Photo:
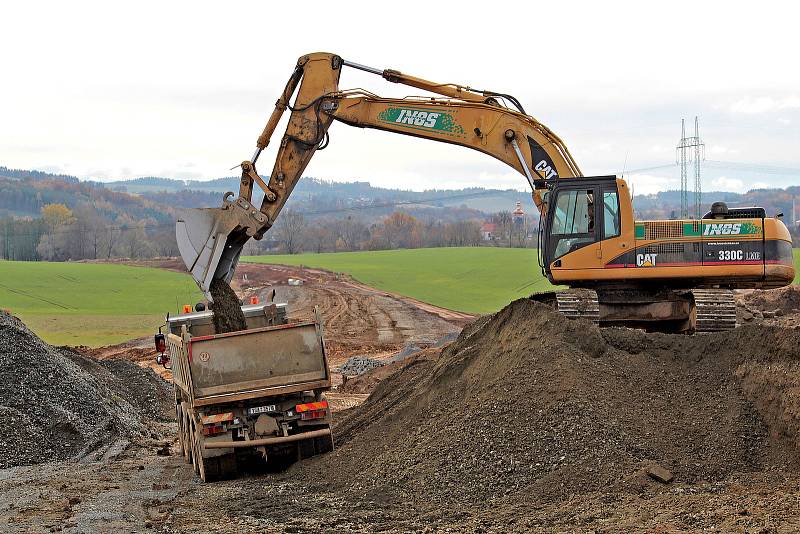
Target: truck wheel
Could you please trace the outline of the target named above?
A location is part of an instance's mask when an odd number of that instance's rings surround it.
[[[315,438],[317,454],[322,454],[330,452],[334,450],[333,435],[323,436],[324,437]]]
[[[238,473],[238,467],[235,453],[230,453],[216,458],[218,464],[219,476],[220,480],[228,480],[236,477]]]
[[[196,472],[203,482],[214,482],[220,479],[220,470],[219,457],[204,458],[203,454],[202,437],[195,432],[195,448],[194,452]]]
[[[298,460],[301,460],[313,457],[317,454],[316,449],[316,439],[307,439],[298,442]]]
[[[182,437],[183,453],[184,459],[186,463],[192,463],[193,442],[192,437],[189,431],[191,427],[191,423],[188,417],[187,412],[186,403],[181,403],[180,409],[181,417],[181,423],[180,430]]]
[[[190,428],[189,437],[192,448],[190,455],[194,470],[195,474],[199,476],[200,474],[199,462],[202,460],[202,456],[197,455],[197,449],[195,431],[193,424]]]
[[[185,455],[185,443],[183,431],[183,420],[182,407],[180,404],[176,404],[176,416],[177,428],[178,446],[181,453]]]

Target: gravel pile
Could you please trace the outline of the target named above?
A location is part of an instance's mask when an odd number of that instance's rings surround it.
[[[340,373],[347,376],[357,376],[376,368],[384,366],[386,362],[364,356],[355,356],[350,358],[338,368]]]
[[[0,468],[56,460],[79,458],[113,443],[117,440],[157,437],[148,422],[165,418],[170,393],[166,383],[153,373],[129,362],[115,361],[97,362],[67,349],[61,349],[50,346],[37,337],[17,318],[0,311],[0,368],[3,374],[0,380],[0,417],[4,423],[0,427]]]
[[[776,327],[742,327],[733,332],[695,336],[651,334],[625,329],[600,329],[588,322],[567,320],[544,304],[523,299],[466,327],[457,340],[443,350],[437,361],[415,360],[381,382],[363,406],[343,413],[334,428],[338,451],[294,467],[288,475],[313,485],[321,472],[329,473],[319,491],[350,491],[372,500],[401,503],[421,500],[481,506],[496,501],[545,503],[595,491],[637,492],[670,486],[653,481],[652,473],[669,473],[677,483],[720,482],[731,474],[775,469],[799,471],[797,449],[800,423],[800,330]]]

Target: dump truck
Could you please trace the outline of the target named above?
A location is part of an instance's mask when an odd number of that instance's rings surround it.
[[[266,303],[242,305],[248,329],[217,335],[214,330],[212,311],[203,309],[166,317],[165,331],[155,335],[157,361],[172,371],[180,448],[187,463],[193,464],[196,473],[205,482],[235,477],[244,462],[261,461],[289,463],[333,450],[330,408],[324,394],[331,386],[321,321],[317,309],[313,319],[297,322],[288,322],[285,304]]]

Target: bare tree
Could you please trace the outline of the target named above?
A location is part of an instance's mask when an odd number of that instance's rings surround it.
[[[496,216],[497,224],[500,226],[503,238],[507,238],[509,248],[511,245],[511,231],[513,219],[512,218],[512,214],[508,211],[500,211]]]
[[[305,219],[301,213],[290,209],[284,211],[278,218],[273,230],[275,238],[281,243],[288,254],[295,254],[301,251],[302,240],[306,227]]]
[[[346,218],[339,219],[332,224],[332,230],[336,239],[337,248],[342,248],[346,250],[358,250],[362,242],[369,238],[369,231],[366,225],[358,218],[348,215]]]
[[[334,243],[334,237],[327,221],[319,221],[309,228],[306,234],[307,241],[313,251],[319,253],[331,248]]]

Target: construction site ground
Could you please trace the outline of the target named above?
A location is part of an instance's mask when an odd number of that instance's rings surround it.
[[[137,433],[114,428],[102,448],[67,460],[49,461],[43,448],[43,463],[0,468],[0,532],[638,532],[797,532],[800,526],[800,291],[795,287],[768,292],[741,292],[737,297],[740,328],[733,332],[695,336],[651,334],[621,328],[601,329],[587,322],[567,320],[543,305],[523,298],[494,315],[475,318],[366,287],[345,276],[317,270],[250,264],[239,267],[234,285],[241,295],[287,301],[293,318],[308,316],[317,305],[324,319],[330,363],[335,370],[356,356],[393,362],[346,381],[331,392],[337,450],[275,473],[250,467],[241,478],[203,485],[177,453],[169,394],[154,393],[152,383],[126,367],[130,360],[169,376],[152,362],[151,338],[82,352],[104,364],[98,367],[78,355],[67,355],[98,381],[97,392],[126,398],[135,407],[147,402],[157,411],[129,409]],[[180,269],[179,262],[162,261],[155,266]],[[150,422],[150,433],[141,434],[141,421]]]

